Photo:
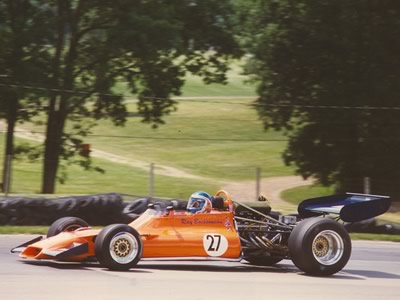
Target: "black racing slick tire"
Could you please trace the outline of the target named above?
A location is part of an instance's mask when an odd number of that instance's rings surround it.
[[[350,257],[352,247],[349,235],[343,226],[332,219],[317,217],[303,220],[295,227],[290,236],[288,244],[290,257],[295,265],[301,270],[307,274],[315,276],[328,276],[333,274],[342,270],[347,263]]]
[[[52,223],[52,224],[49,228],[47,233],[47,237],[51,237],[65,231],[72,231],[82,227],[89,227],[88,223],[82,219],[81,218],[73,217],[64,217],[59,219]]]
[[[106,227],[100,232],[95,241],[95,254],[100,264],[105,267],[111,270],[125,271],[135,266],[139,261],[141,257],[143,247],[142,240],[138,232],[133,228],[124,224],[113,224]]]
[[[282,258],[273,257],[267,256],[248,256],[244,258],[247,261],[251,264],[253,265],[264,266],[272,266],[276,264],[282,260]]]

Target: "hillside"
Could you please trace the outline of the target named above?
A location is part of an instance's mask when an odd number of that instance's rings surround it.
[[[192,191],[200,189],[214,190],[231,181],[254,180],[256,175],[256,168],[262,168],[262,177],[293,175],[293,169],[285,166],[281,160],[281,153],[285,145],[285,139],[279,132],[265,132],[254,109],[249,105],[255,98],[254,87],[243,83],[246,77],[239,74],[238,68],[229,73],[229,84],[221,86],[200,84],[198,78],[192,76],[188,78],[183,91],[184,97],[178,99],[177,111],[165,117],[165,124],[154,130],[149,124],[143,124],[137,114],[134,97],[127,99],[129,114],[128,121],[124,127],[116,127],[107,121],[101,121],[85,141],[95,150],[92,154],[94,164],[105,170],[104,174],[84,171],[76,166],[66,166],[68,178],[65,184],[57,186],[57,193],[66,194],[70,193],[81,194],[113,191],[143,195],[148,193],[148,170],[150,163],[155,163],[155,192],[157,196],[186,198]],[[40,162],[31,163],[25,160],[14,162],[13,193],[35,193],[40,190],[41,170]],[[25,123],[22,128],[42,133],[45,129]],[[0,140],[0,155],[2,155],[4,138]],[[106,153],[106,158],[98,153]]]

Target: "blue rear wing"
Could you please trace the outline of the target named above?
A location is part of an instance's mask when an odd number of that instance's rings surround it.
[[[391,202],[390,197],[387,196],[351,193],[345,193],[347,194],[334,195],[308,199],[301,202],[298,207],[298,210],[300,217],[305,218],[321,215],[330,214],[337,214],[345,222],[353,223],[372,218],[385,213],[390,208]]]

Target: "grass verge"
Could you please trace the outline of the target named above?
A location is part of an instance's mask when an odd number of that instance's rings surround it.
[[[47,234],[47,233],[49,226],[17,226],[4,225],[0,226],[0,234],[36,234],[43,235]]]
[[[381,241],[385,241],[400,242],[400,235],[395,235],[379,234],[359,233],[351,233],[350,235],[352,240],[366,240]]]

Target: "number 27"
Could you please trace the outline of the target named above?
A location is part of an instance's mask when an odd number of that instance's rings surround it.
[[[209,246],[208,251],[218,251],[220,246],[221,240],[221,236],[219,235],[207,235],[206,238],[207,240],[211,240],[211,242]]]

